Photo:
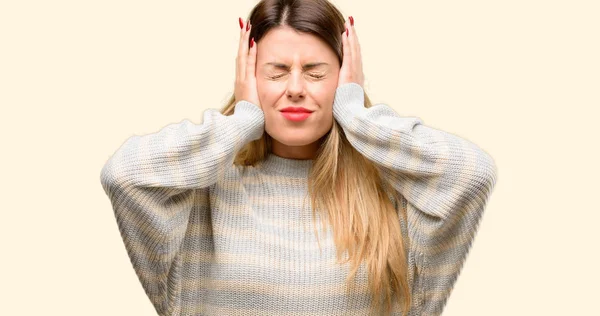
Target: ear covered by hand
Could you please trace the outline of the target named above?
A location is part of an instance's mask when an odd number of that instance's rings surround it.
[[[342,35],[343,51],[343,60],[339,75],[338,87],[346,83],[354,82],[358,84],[362,87],[364,87],[364,76],[362,66],[362,61],[360,45],[358,39],[354,25],[354,19],[351,15],[345,23],[346,29]]]
[[[237,57],[236,58],[236,76],[234,94],[236,103],[239,101],[244,100],[254,104],[261,108],[259,101],[256,76],[255,71],[256,67],[257,45],[250,36],[252,29],[252,25],[249,20],[244,24],[243,20],[239,17],[240,33],[240,39]]]

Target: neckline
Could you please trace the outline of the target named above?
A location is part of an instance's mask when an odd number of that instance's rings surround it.
[[[309,171],[313,164],[313,159],[296,159],[280,157],[273,153],[269,153],[269,154],[261,163],[261,168],[263,172],[267,174],[274,175],[298,178],[307,178]]]

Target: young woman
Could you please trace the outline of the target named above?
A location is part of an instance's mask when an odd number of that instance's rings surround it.
[[[494,160],[478,146],[453,134],[426,126],[418,117],[401,117],[385,104],[372,105],[364,91],[360,47],[352,16],[348,20],[327,0],[263,0],[255,6],[246,22],[240,18],[240,39],[234,93],[225,108],[205,110],[202,124],[194,124],[188,120],[168,125],[156,133],[128,138],[107,162],[101,171],[101,182],[112,203],[121,236],[143,288],[160,315],[441,315],[472,243],[484,209],[498,176]]]

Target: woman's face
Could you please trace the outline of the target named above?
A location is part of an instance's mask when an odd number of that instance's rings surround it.
[[[338,80],[340,66],[337,57],[331,48],[319,38],[311,34],[300,33],[287,26],[282,26],[270,30],[261,39],[257,46],[257,58],[256,69],[257,87],[260,103],[265,116],[265,131],[273,138],[272,151],[279,156],[297,159],[313,159],[319,144],[319,139],[331,129],[333,122],[333,114],[332,107]],[[281,110],[289,106],[298,107],[303,107],[313,112],[305,119],[301,121],[294,121],[287,118],[282,114]]]

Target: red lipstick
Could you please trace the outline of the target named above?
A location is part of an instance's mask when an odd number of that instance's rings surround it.
[[[310,116],[313,111],[307,109],[302,107],[287,107],[280,110],[280,111],[285,118],[292,121],[302,121],[306,119]]]

